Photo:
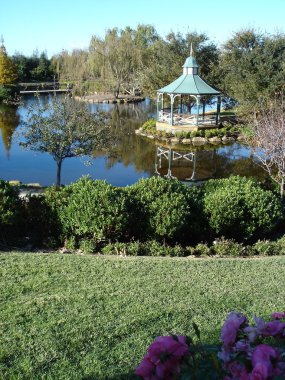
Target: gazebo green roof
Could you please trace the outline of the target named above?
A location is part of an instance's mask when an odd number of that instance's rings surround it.
[[[198,68],[198,65],[196,60],[195,57],[194,58],[191,54],[186,60],[183,66],[184,67],[185,67],[189,68],[194,67]]]
[[[190,55],[186,60],[183,66],[183,74],[173,82],[162,88],[156,92],[161,93],[188,95],[219,95],[221,92],[208,84],[198,75],[198,65],[194,56],[193,57],[192,45]]]
[[[158,93],[181,94],[198,95],[219,95],[221,92],[208,85],[198,74],[183,74],[177,79],[168,85],[158,90]]]

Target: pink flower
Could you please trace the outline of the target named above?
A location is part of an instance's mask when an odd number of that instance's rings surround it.
[[[264,344],[259,344],[254,350],[252,356],[252,363],[253,367],[252,374],[252,380],[266,380],[271,376],[273,375],[273,369],[272,360],[277,359],[278,355],[277,351],[272,347],[268,345]]]
[[[221,335],[221,339],[223,342],[224,347],[226,350],[230,348],[235,343],[237,336],[237,334],[240,328],[243,324],[247,323],[247,319],[241,314],[235,312],[231,312],[229,315],[222,328]]]
[[[272,318],[280,320],[278,319],[282,319],[285,318],[285,312],[275,312],[271,314]]]
[[[263,336],[266,337],[270,336],[277,337],[281,337],[284,329],[285,329],[285,324],[280,322],[279,320],[274,320],[274,321],[266,323],[265,328],[265,329],[263,332]]]
[[[160,336],[149,346],[148,352],[154,362],[158,360],[168,358],[166,357],[172,355],[176,357],[181,357],[189,353],[189,349],[184,336],[176,336],[175,338],[172,336]],[[162,354],[165,358],[160,358]]]
[[[159,336],[149,347],[148,352],[136,370],[135,373],[140,376],[145,380],[174,380],[180,372],[181,363],[184,356],[189,354],[189,348],[186,342],[186,338],[183,336]]]
[[[155,373],[155,365],[150,359],[148,355],[146,355],[138,367],[136,368],[135,373],[137,375],[142,377],[146,380],[151,379],[153,374]]]
[[[248,373],[244,365],[240,364],[236,362],[231,362],[227,367],[227,369],[230,373],[231,374],[231,378],[229,379],[238,380],[250,380],[249,374]]]

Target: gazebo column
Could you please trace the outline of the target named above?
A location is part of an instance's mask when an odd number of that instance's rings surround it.
[[[203,101],[203,121],[205,117],[205,112],[206,102],[204,98]]]
[[[159,109],[160,95],[161,94],[157,93],[157,120],[159,120]]]
[[[170,123],[172,127],[173,125],[173,110],[174,98],[174,94],[170,94],[171,104],[171,108],[170,119]]]
[[[200,95],[197,95],[196,101],[197,107],[196,121],[196,125],[198,128],[199,116],[200,100]]]
[[[220,120],[221,103],[221,97],[219,94],[217,97],[217,105],[216,120],[216,125],[218,125]]]

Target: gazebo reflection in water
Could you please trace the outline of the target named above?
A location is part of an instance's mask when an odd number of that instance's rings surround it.
[[[169,179],[177,179],[188,182],[203,181],[211,178],[215,178],[216,170],[216,149],[214,148],[209,152],[211,157],[211,164],[208,160],[209,167],[205,170],[203,167],[201,173],[197,173],[197,164],[199,157],[199,155],[205,153],[205,151],[194,150],[192,151],[183,151],[163,146],[157,146],[156,148],[154,168],[154,174]]]

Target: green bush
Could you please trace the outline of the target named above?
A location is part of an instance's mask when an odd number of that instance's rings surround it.
[[[238,243],[231,239],[223,239],[223,238],[215,241],[212,247],[213,253],[221,257],[237,257],[246,255],[245,247],[242,244]]]
[[[153,130],[153,128],[157,127],[156,126],[156,120],[154,119],[148,119],[142,126],[142,130],[146,131]]]
[[[284,236],[278,240],[277,243],[277,249],[275,250],[276,254],[281,255],[285,255],[285,236]]]
[[[124,243],[120,242],[110,243],[106,245],[102,248],[101,253],[105,255],[111,255],[132,256],[143,256],[145,255],[144,248],[143,244],[139,242],[135,241],[134,242]]]
[[[207,138],[211,138],[217,136],[217,130],[215,129],[208,129],[210,130],[205,130],[205,137]]]
[[[103,255],[110,255],[133,256],[155,256],[164,257],[168,256],[173,257],[185,257],[185,250],[179,245],[171,246],[164,244],[162,244],[155,240],[149,240],[151,241],[143,242],[135,241],[127,243],[118,242],[114,243],[110,243],[103,247],[101,251]]]
[[[205,192],[204,199],[204,211],[209,221],[210,226],[214,234],[228,238],[234,238],[240,241],[245,239],[256,238],[270,232],[277,224],[281,220],[282,214],[281,202],[275,194],[267,190],[263,190],[255,180],[237,176],[231,176],[231,178],[208,181],[204,187]]]
[[[35,246],[43,246],[51,248],[57,248],[61,243],[61,227],[58,213],[58,209],[55,205],[51,203],[51,199],[49,197],[52,191],[48,190],[46,195],[31,196],[25,200],[25,210],[24,214],[25,220],[25,236],[29,238],[29,243]],[[57,194],[57,198],[59,199],[59,195],[63,192]]]
[[[163,179],[159,177],[152,177],[147,179],[141,179],[135,184],[125,190],[128,194],[129,206],[129,221],[130,235],[139,240],[150,239],[157,239],[160,241],[177,241],[181,242],[197,238],[203,229],[202,212],[202,199],[201,190],[197,187],[189,187],[176,180],[171,181]]]
[[[79,248],[83,253],[87,254],[91,254],[96,252],[97,246],[96,242],[92,240],[86,239],[81,239],[79,243]]]
[[[162,244],[155,240],[151,240],[144,243],[144,254],[147,256],[153,256],[168,257],[166,256],[173,257],[184,257],[185,255],[185,250],[179,245],[171,246],[164,244]]]
[[[66,191],[68,195],[67,200],[60,210],[60,218],[62,225],[63,231],[66,237],[75,236],[77,240],[86,239],[94,240],[98,243],[107,239],[115,240],[121,238],[124,234],[128,217],[125,205],[125,197],[123,191],[115,188],[104,181],[94,180],[84,177],[67,187]]]
[[[11,185],[7,181],[0,180],[0,240],[4,241],[9,242],[12,237],[16,239],[21,232],[22,212],[22,203],[19,197],[19,192],[18,188]]]
[[[280,252],[280,245],[277,243],[279,242],[264,240],[258,240],[252,247],[253,251],[255,255],[266,256],[270,256],[282,254]]]
[[[0,102],[5,101],[9,102],[10,101],[16,100],[16,97],[19,92],[19,90],[17,86],[15,85],[4,85],[6,86],[0,85]]]
[[[196,245],[193,252],[194,255],[199,257],[202,256],[202,257],[209,256],[212,254],[211,248],[206,244],[204,243],[200,243]]]

